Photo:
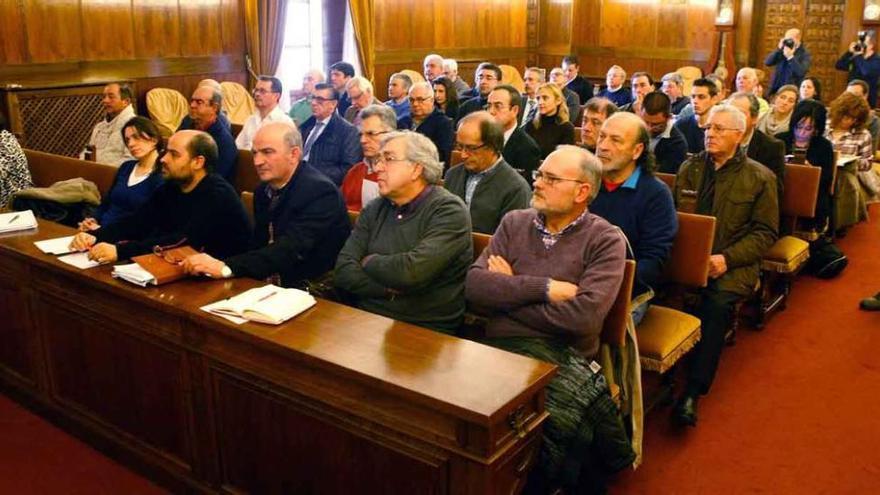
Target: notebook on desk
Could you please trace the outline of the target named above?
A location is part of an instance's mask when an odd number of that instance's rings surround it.
[[[32,229],[37,227],[37,222],[36,218],[31,210],[20,211],[0,214],[0,233],[4,233]]]
[[[202,307],[204,311],[226,318],[238,324],[244,321],[252,321],[276,325],[284,322],[298,315],[316,304],[315,298],[307,292],[296,289],[286,289],[270,284],[265,286],[251,289],[228,299],[224,299]]]

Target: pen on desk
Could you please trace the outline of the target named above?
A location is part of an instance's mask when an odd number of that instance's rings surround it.
[[[261,302],[277,294],[277,291],[272,291],[272,292],[258,299],[257,302]]]
[[[18,219],[20,215],[19,214],[15,214],[7,223],[7,225],[11,224],[16,220]]]

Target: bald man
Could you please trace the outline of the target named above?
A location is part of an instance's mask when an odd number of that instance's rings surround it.
[[[217,145],[208,133],[184,129],[171,136],[161,159],[164,184],[157,189],[146,203],[132,215],[94,231],[78,233],[70,246],[75,249],[89,252],[89,258],[102,263],[110,263],[153,252],[157,247],[186,245],[218,257],[232,256],[245,250],[251,234],[251,225],[237,193],[227,181],[214,172],[218,156]]]
[[[184,267],[190,274],[204,274],[215,278],[246,277],[257,279],[277,278],[277,286],[304,288],[307,280],[319,277],[333,268],[337,255],[350,232],[350,224],[342,196],[334,184],[322,173],[302,162],[302,137],[294,124],[282,122],[266,124],[259,129],[253,140],[254,168],[262,183],[254,191],[255,232],[248,251],[222,260],[205,253],[193,256],[185,260]]]
[[[210,85],[204,85],[196,88],[190,99],[189,106],[189,115],[183,119],[178,130],[198,130],[208,133],[214,141],[218,150],[218,157],[215,167],[215,171],[232,183],[234,177],[237,158],[237,149],[229,127],[221,118],[223,97],[221,92],[215,87]]]
[[[799,85],[809,70],[811,63],[811,55],[802,44],[800,30],[792,28],[786,31],[784,36],[780,40],[777,48],[767,56],[764,63],[769,67],[776,66],[770,87],[770,95],[774,95],[781,86],[788,84]]]
[[[756,70],[750,67],[743,67],[737,73],[735,83],[737,92],[741,92],[754,94],[758,98],[759,104],[759,117],[763,117],[769,110],[769,104],[761,95],[759,91],[759,86],[760,82]]]

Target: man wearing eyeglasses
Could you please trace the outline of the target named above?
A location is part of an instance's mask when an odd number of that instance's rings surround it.
[[[474,231],[487,234],[493,234],[501,220],[508,211],[527,208],[531,192],[528,183],[501,156],[504,145],[504,132],[489,112],[477,112],[468,115],[460,121],[456,135],[456,149],[461,153],[464,160],[461,165],[453,167],[445,174],[445,188],[465,201],[469,210]]]
[[[441,110],[435,107],[434,92],[431,84],[422,82],[413,84],[409,91],[410,115],[399,119],[397,128],[401,130],[411,130],[428,137],[434,144],[438,150],[440,161],[448,168],[454,138],[453,121]]]
[[[365,78],[361,76],[355,76],[346,83],[346,92],[351,102],[351,106],[346,111],[344,115],[345,120],[351,123],[355,126],[358,126],[360,122],[358,116],[360,111],[370,105],[382,103],[374,95],[373,85]]]
[[[394,110],[386,105],[371,105],[360,111],[360,142],[363,152],[364,159],[349,170],[342,183],[341,190],[348,210],[359,211],[372,200],[379,197],[378,177],[374,167],[379,155],[380,143],[383,137],[396,129],[397,122]]]
[[[300,128],[305,141],[303,147],[303,160],[329,177],[335,184],[340,185],[347,171],[362,158],[358,129],[341,117],[336,111],[339,95],[331,84],[321,83],[316,85],[310,97],[310,101],[313,115]]]
[[[245,122],[240,132],[236,138],[235,143],[238,149],[251,149],[254,137],[258,130],[264,125],[271,122],[293,123],[291,119],[279,106],[280,99],[283,92],[280,79],[269,76],[260,76],[253,91],[256,110]]]
[[[460,104],[458,116],[459,120],[470,113],[482,110],[484,110],[487,103],[488,96],[502,80],[502,71],[497,65],[487,62],[483,62],[477,68],[475,75],[475,85],[473,91],[476,95]]]
[[[443,170],[433,142],[418,133],[404,131],[385,134],[375,165],[381,198],[371,202],[364,207],[352,232],[338,256],[334,277],[336,287],[352,297],[356,305],[365,310],[451,334],[456,331],[462,320],[464,312],[464,277],[473,257],[470,219],[462,201],[438,184]]]
[[[668,258],[678,226],[671,190],[654,176],[655,167],[654,158],[650,150],[650,131],[640,118],[628,112],[617,112],[605,121],[598,134],[596,153],[602,163],[603,171],[602,182],[597,196],[590,207],[592,212],[621,228],[629,241],[636,264],[636,270],[632,294],[633,298],[632,311],[634,321],[637,325],[643,317],[653,296],[653,290],[661,282],[663,265]],[[661,94],[669,107],[668,97]]]
[[[193,92],[189,105],[189,119],[184,118],[178,130],[196,130],[207,132],[213,139],[216,144],[219,153],[215,168],[216,172],[233,184],[235,173],[235,167],[237,159],[237,149],[230,130],[220,118],[223,98],[219,88],[211,86],[200,86]]]
[[[597,193],[602,173],[602,164],[594,155],[579,147],[564,144],[551,153],[536,172],[530,209],[512,211],[505,216],[487,247],[468,271],[465,292],[469,307],[489,318],[484,343],[558,364],[559,372],[545,399],[551,425],[543,429],[542,455],[544,460],[535,475],[542,485],[559,487],[562,483],[559,472],[567,471],[566,493],[594,492],[585,488],[598,480],[590,474],[589,458],[602,454],[602,464],[620,469],[632,463],[635,457],[623,428],[617,407],[602,401],[609,397],[606,384],[589,364],[598,354],[602,326],[619,290],[623,278],[625,259],[625,241],[615,226],[589,211],[588,206]],[[592,415],[587,419],[584,404],[590,404]],[[569,448],[573,445],[583,446],[575,451]]]
[[[90,232],[81,232],[74,237],[71,245],[73,249],[89,252],[89,258],[102,263],[109,263],[156,251],[156,247],[188,245],[197,250],[203,250],[213,256],[224,258],[245,251],[251,234],[251,226],[237,193],[228,182],[213,172],[218,156],[217,146],[209,134],[199,131],[185,130],[177,132],[169,138],[165,152],[161,159],[164,184],[157,189],[146,203],[134,213],[112,224]]]
[[[697,400],[709,391],[718,367],[727,329],[734,316],[735,302],[750,296],[757,284],[762,256],[777,239],[779,212],[775,175],[769,169],[747,157],[740,145],[746,129],[746,116],[736,107],[724,103],[711,109],[705,131],[705,151],[692,157],[683,164],[677,176],[674,196],[679,210],[716,217],[716,229],[709,265],[709,283],[701,292],[701,300],[697,313],[701,320],[701,340],[692,352],[686,387],[673,410],[673,420],[683,425],[695,426],[697,421]]]
[[[675,174],[687,157],[688,147],[685,137],[674,125],[672,118],[671,100],[665,93],[654,91],[645,95],[641,100],[641,108],[637,113],[647,126],[650,136],[649,150],[654,154],[657,169],[661,172]]]

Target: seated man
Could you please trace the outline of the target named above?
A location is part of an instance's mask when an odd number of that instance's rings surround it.
[[[291,118],[282,110],[279,104],[283,91],[280,79],[270,76],[260,76],[253,91],[256,112],[247,119],[235,140],[236,145],[238,149],[251,149],[254,136],[262,126],[271,122],[292,122]]]
[[[473,97],[460,102],[458,118],[459,120],[470,113],[483,110],[487,104],[488,96],[500,82],[502,78],[502,71],[498,66],[487,62],[483,62],[477,68],[475,74],[475,84],[474,91],[478,94]]]
[[[345,90],[352,104],[346,111],[344,115],[345,120],[351,123],[355,126],[359,125],[358,114],[363,108],[369,105],[382,103],[374,95],[374,91],[372,83],[364,77],[357,76],[350,79],[346,84]]]
[[[749,67],[745,67],[740,69],[737,73],[735,81],[735,85],[738,92],[750,93],[755,95],[759,102],[759,114],[762,118],[770,109],[769,104],[766,100],[762,98],[759,90],[760,82],[757,72],[754,68]]]
[[[336,287],[352,295],[357,306],[365,310],[451,334],[455,332],[462,320],[464,312],[464,280],[468,266],[473,260],[470,220],[465,205],[460,199],[437,185],[443,170],[433,143],[422,135],[411,132],[392,132],[384,138],[376,165],[381,198],[366,205],[337,260],[334,282]]]
[[[219,258],[224,258],[241,253],[246,249],[251,235],[251,225],[238,195],[228,182],[213,172],[218,154],[216,145],[210,135],[200,131],[179,131],[170,137],[161,160],[164,183],[153,194],[149,200],[133,214],[89,233],[81,232],[74,237],[71,247],[83,251],[88,250],[90,259],[103,263],[109,263],[152,252],[158,247],[172,247],[187,245]]]
[[[316,69],[312,69],[307,72],[303,78],[303,83],[301,93],[301,97],[292,104],[289,116],[297,126],[301,126],[308,118],[312,116],[311,107],[309,99],[316,84],[325,82],[325,74],[320,70]]]
[[[127,84],[111,83],[105,86],[103,90],[102,104],[104,109],[104,118],[93,127],[88,143],[88,148],[94,148],[94,162],[117,166],[123,162],[133,159],[123,140],[122,133],[123,127],[131,118],[135,117],[135,110],[131,104],[132,90]],[[85,151],[81,157],[85,159]]]
[[[428,83],[443,75],[443,57],[437,54],[428,54],[423,61],[423,75]]]
[[[504,138],[502,128],[488,112],[477,112],[468,115],[459,122],[456,147],[464,157],[462,165],[453,167],[446,172],[445,183],[446,189],[465,201],[470,213],[473,231],[492,235],[506,212],[513,210],[527,208],[531,194],[529,185],[501,156]]]
[[[529,67],[524,71],[524,86],[525,92],[521,95],[523,103],[523,110],[519,116],[518,127],[524,127],[538,115],[538,104],[537,95],[538,89],[545,81],[545,76],[546,72],[543,68]]]
[[[311,97],[312,115],[300,128],[305,141],[303,152],[303,160],[330,178],[335,184],[340,185],[345,175],[352,165],[360,161],[362,157],[357,128],[342,118],[336,110],[339,96],[330,84],[321,83],[316,85]]]
[[[338,96],[338,100],[336,110],[340,116],[344,116],[352,103],[346,91],[346,85],[350,79],[355,76],[354,68],[352,64],[342,61],[332,64],[329,68],[330,80],[330,84]]]
[[[608,470],[622,469],[635,459],[616,406],[596,408],[597,402],[610,400],[604,379],[590,368],[590,362],[598,353],[603,322],[615,299],[623,278],[625,258],[625,241],[616,228],[603,219],[589,212],[587,206],[597,191],[601,174],[601,165],[595,156],[583,149],[565,144],[550,154],[539,169],[531,202],[532,209],[514,211],[505,216],[487,248],[467,272],[466,299],[473,309],[490,317],[486,328],[487,344],[554,363],[560,367],[557,376],[547,389],[546,404],[550,417],[543,431],[542,454],[533,478],[538,480],[530,493],[550,493],[546,488],[564,484],[565,493],[595,493],[585,486],[596,481],[597,473],[590,472],[597,453],[603,453],[601,461]]]
[[[679,210],[717,217],[717,224],[709,267],[710,282],[701,292],[701,301],[697,313],[701,320],[701,340],[692,352],[685,391],[679,398],[673,411],[673,419],[681,424],[693,426],[697,423],[697,402],[700,396],[708,393],[717,370],[727,328],[734,315],[734,306],[737,301],[752,294],[758,280],[762,256],[776,240],[779,218],[779,210],[775,177],[769,169],[746,157],[739,145],[746,130],[746,118],[741,111],[731,105],[718,105],[710,111],[706,133],[706,150],[694,156],[683,164],[677,176],[674,196]]]
[[[460,98],[471,89],[458,75],[458,65],[456,60],[452,59],[443,59],[443,74],[453,82],[456,91]]]
[[[408,99],[408,93],[413,84],[412,79],[407,75],[403,73],[394,73],[390,78],[388,86],[388,92],[389,100],[384,103],[393,109],[398,119],[404,118],[410,116],[410,105]]]
[[[190,98],[189,111],[189,119],[184,118],[178,130],[197,130],[209,133],[216,145],[219,152],[214,171],[232,184],[235,174],[235,167],[237,160],[237,149],[229,128],[220,118],[222,105],[222,93],[213,86],[198,86]]]
[[[649,150],[649,132],[642,120],[627,112],[619,112],[607,118],[600,131],[596,154],[602,162],[603,174],[601,188],[589,208],[593,213],[621,228],[629,241],[637,265],[633,289],[633,318],[638,325],[644,315],[654,289],[661,281],[664,263],[668,259],[677,229],[677,217],[671,193],[668,187],[653,176],[654,167],[652,154]]]
[[[606,75],[606,86],[599,92],[598,96],[603,97],[613,102],[619,108],[620,108],[632,102],[632,95],[630,91],[623,86],[627,75],[625,70],[621,67],[617,65],[613,65],[608,71]]]
[[[184,267],[190,274],[205,274],[214,278],[247,277],[258,279],[278,279],[271,281],[282,286],[303,288],[307,279],[319,277],[333,268],[338,253],[350,232],[350,222],[340,194],[334,184],[322,174],[301,161],[302,137],[293,123],[269,123],[260,128],[253,140],[254,166],[261,182],[254,192],[254,206],[255,228],[249,251],[220,260],[204,252],[185,259]]]
[[[433,87],[428,83],[415,83],[411,88],[409,93],[410,115],[398,121],[398,129],[415,131],[429,138],[438,150],[440,161],[448,168],[454,139],[453,120],[446,116],[444,112],[435,106]]]
[[[562,68],[566,76],[567,80],[566,88],[576,93],[579,98],[579,102],[585,102],[594,97],[593,90],[593,84],[582,77],[579,73],[579,58],[575,55],[566,55],[562,61]]]
[[[609,99],[602,97],[596,97],[589,100],[585,105],[583,115],[581,127],[581,146],[595,154],[599,132],[603,124],[607,118],[619,111],[618,107]]]
[[[654,155],[657,167],[660,172],[675,174],[687,157],[688,147],[686,139],[680,131],[674,127],[672,117],[669,97],[665,94],[660,92],[652,92],[645,96],[642,103],[642,107],[638,114],[647,126],[650,134],[650,150]]]
[[[643,103],[644,97],[648,94],[655,91],[653,78],[646,72],[636,72],[632,75],[631,84],[632,101],[628,104],[621,107],[619,110],[639,114]]]
[[[785,158],[785,144],[781,141],[762,132],[756,128],[759,114],[759,102],[754,94],[742,92],[737,92],[729,97],[728,103],[737,108],[746,116],[746,129],[740,145],[747,157],[763,165],[772,171],[776,177],[777,194],[781,201],[784,188]]]
[[[671,72],[664,75],[662,79],[662,84],[661,91],[667,95],[671,101],[671,113],[677,116],[686,106],[690,104],[691,99],[683,94],[684,81],[681,75],[675,72]]]
[[[525,179],[530,185],[532,181],[532,173],[538,168],[541,157],[541,151],[534,139],[518,126],[518,116],[522,107],[522,98],[516,89],[509,85],[500,85],[491,92],[488,99],[488,110],[502,129],[504,137],[504,146],[502,154],[505,161]]]
[[[361,111],[360,138],[364,159],[349,170],[342,183],[341,190],[348,210],[359,211],[372,200],[379,197],[379,188],[375,164],[378,159],[380,143],[383,136],[395,130],[397,123],[394,111],[386,105],[370,105]]]
[[[688,144],[688,152],[694,154],[704,150],[704,129],[708,119],[709,111],[720,99],[720,93],[717,85],[707,78],[699,78],[692,83],[691,98],[693,113],[688,115],[683,110],[674,125],[684,136]]]

